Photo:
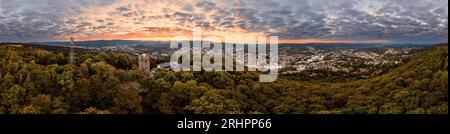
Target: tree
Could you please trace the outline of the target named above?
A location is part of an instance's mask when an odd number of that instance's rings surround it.
[[[160,107],[160,103],[157,102],[161,99],[161,97],[162,93],[168,91],[170,87],[171,89],[171,84],[164,79],[160,78],[151,83],[150,85],[146,85],[149,90],[149,91],[146,97],[145,98],[145,105],[150,106],[155,109],[157,109]]]
[[[14,85],[9,89],[5,91],[4,91],[0,94],[1,98],[1,102],[0,102],[5,108],[9,108],[9,111],[13,112],[17,110],[25,101],[26,95],[26,90],[19,85]]]
[[[185,109],[193,111],[194,114],[238,114],[242,113],[242,112],[239,105],[237,101],[229,99],[227,99],[214,90],[211,90],[208,92],[203,96],[197,99],[193,100],[191,104],[186,107]]]
[[[70,106],[65,102],[63,97],[55,96],[57,97],[51,97],[53,98],[52,103],[52,108],[53,108],[51,112],[51,114],[67,114],[69,111],[68,110]]]
[[[114,76],[114,74],[116,71],[116,69],[112,66],[111,65],[104,62],[96,62],[98,63],[93,63],[91,69],[92,67],[93,72],[97,75],[101,77],[99,78],[105,79],[109,77]]]
[[[188,105],[191,101],[199,97],[203,94],[209,90],[207,87],[200,85],[199,86],[195,80],[191,80],[185,83],[184,83],[180,81],[176,81],[173,85],[167,92],[161,94],[161,96],[159,102],[160,110],[164,113],[185,113],[184,110],[184,106]]]
[[[383,105],[380,110],[380,114],[402,114],[404,111],[405,110],[401,107],[397,105],[399,104],[393,103],[387,103]]]
[[[76,88],[76,83],[74,79],[73,80],[74,76],[73,73],[70,71],[64,71],[62,75],[61,74],[59,80],[58,78],[58,83],[61,89],[56,91],[58,95],[64,95],[68,98],[71,98],[74,91],[75,86]]]
[[[139,83],[133,82],[131,83],[125,84],[121,85],[121,86],[115,97],[113,101],[114,103],[114,108],[111,110],[115,113],[130,113],[134,114],[141,113],[142,111],[142,100],[143,98],[139,94],[141,88]]]
[[[77,111],[86,107],[90,105],[91,102],[94,98],[93,88],[91,86],[91,81],[85,78],[80,78],[82,79],[77,80],[75,89],[73,92],[72,97],[66,97],[70,99],[70,101],[74,107],[72,107],[73,109]]]
[[[92,75],[89,80],[90,80],[91,85],[89,89],[92,94],[91,103],[93,106],[100,107],[100,105],[104,105],[103,104],[102,100],[104,92],[104,88],[102,83],[104,83],[103,79],[98,75],[96,74],[94,75]],[[111,96],[114,97],[115,95],[115,94]],[[97,96],[98,95],[100,96]]]
[[[23,114],[42,114],[41,109],[39,106],[29,105],[26,106],[21,109],[20,109],[18,113]]]
[[[79,113],[81,114],[113,114],[108,110],[98,110],[98,109],[94,107],[90,107],[86,109],[83,111]]]
[[[84,78],[88,78],[89,76],[89,68],[87,64],[86,63],[82,63],[79,68],[79,72],[81,73],[77,74]]]
[[[14,76],[10,75],[12,74],[7,73],[3,78],[3,83],[2,81],[1,88],[4,89],[8,89],[13,86],[15,82],[14,81]]]
[[[121,54],[120,56],[119,54],[118,61],[118,65],[115,67],[122,69],[128,70],[132,68],[133,62],[131,58],[127,55]]]
[[[105,109],[112,106],[113,104],[113,99],[116,94],[120,88],[121,81],[118,78],[114,77],[110,77],[106,79],[102,86],[101,90],[96,90],[95,93],[96,99],[95,97],[95,102],[98,106],[100,108],[105,108]]]
[[[41,94],[37,95],[39,96],[33,97],[30,99],[30,103],[31,105],[29,106],[39,107],[40,112],[45,113],[50,113],[52,104],[51,96],[49,95]]]

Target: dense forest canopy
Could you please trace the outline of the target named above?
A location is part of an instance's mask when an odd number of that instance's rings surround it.
[[[442,44],[417,54],[406,63],[390,70],[386,73],[369,79],[337,82],[299,81],[283,77],[272,83],[258,83],[258,74],[254,72],[183,72],[175,73],[168,70],[162,70],[152,75],[136,70],[137,57],[125,53],[107,52],[84,53],[77,56],[77,65],[68,65],[67,53],[22,45],[0,45],[0,113],[7,114],[108,114],[112,113],[125,114],[138,114],[142,113],[163,114],[307,114],[448,114],[448,44]]]

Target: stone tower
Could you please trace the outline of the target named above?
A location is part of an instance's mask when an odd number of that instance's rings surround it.
[[[146,54],[141,54],[143,55],[139,55],[138,58],[138,69],[143,71],[146,72],[150,72],[151,69],[150,64],[150,57]]]

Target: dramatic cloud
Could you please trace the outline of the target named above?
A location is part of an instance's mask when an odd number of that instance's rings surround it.
[[[275,35],[284,40],[294,41],[299,40],[384,40],[403,42],[448,42],[448,0],[0,0],[0,41],[41,41],[64,40],[74,33],[81,40],[115,39],[167,40],[176,35],[189,35],[193,27],[201,27],[206,35]]]

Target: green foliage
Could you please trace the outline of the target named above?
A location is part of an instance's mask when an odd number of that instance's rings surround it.
[[[41,109],[39,106],[29,105],[26,106],[20,109],[18,113],[21,114],[42,114]]]
[[[139,83],[133,82],[134,83],[129,83],[121,85],[121,86],[118,92],[117,92],[113,101],[115,106],[111,109],[116,113],[130,113],[134,114],[143,112],[142,111],[142,103],[141,105],[143,98],[139,94],[141,88]]]
[[[199,98],[192,101],[192,103],[185,108],[185,109],[193,111],[194,114],[240,114],[242,113],[240,109],[239,104],[236,100],[227,99],[216,91],[212,90],[211,90],[206,93],[206,94]]]
[[[83,111],[79,113],[81,114],[113,114],[108,110],[97,110],[99,109],[92,107],[90,107],[86,109]]]
[[[75,113],[86,114],[109,114],[113,113],[126,114],[153,113],[176,114],[448,114],[448,46],[435,47],[417,54],[404,64],[398,67],[391,68],[382,75],[375,76],[369,79],[362,79],[347,73],[328,74],[322,71],[314,72],[325,74],[318,81],[294,76],[282,76],[274,83],[259,83],[257,72],[182,72],[176,73],[164,69],[152,75],[136,70],[132,67],[137,64],[137,57],[122,53],[108,52],[82,54],[76,57],[78,65],[67,65],[67,53],[63,53],[29,47],[16,47],[0,46],[0,114],[71,114]],[[342,83],[340,79],[350,80]]]
[[[19,85],[15,85],[10,88],[0,93],[1,98],[1,102],[0,103],[3,107],[8,108],[13,112],[17,112],[15,110],[19,109],[21,106],[22,105],[24,104],[26,96],[26,90]]]

